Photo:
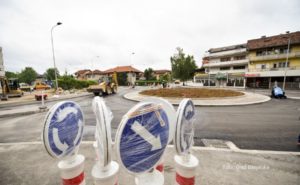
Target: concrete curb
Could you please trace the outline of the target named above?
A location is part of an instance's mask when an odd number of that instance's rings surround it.
[[[300,100],[300,97],[286,97],[289,99]]]
[[[251,95],[254,100],[248,102],[243,100],[237,102],[236,99],[241,98],[241,97],[233,98],[215,99],[216,100],[209,99],[203,100],[205,99],[193,99],[195,107],[196,106],[236,106],[247,105],[258,104],[266,102],[270,100],[271,100],[271,98],[267,96],[259,94],[255,94],[255,96],[253,96],[253,94],[254,93],[242,92],[246,94],[242,97],[250,97]],[[134,91],[136,92],[131,92],[124,95],[123,94],[123,98],[133,101],[134,101],[138,102],[148,98],[149,97],[155,97],[153,96],[140,95],[139,92],[141,91]],[[179,104],[182,99],[183,98],[164,98],[171,102],[174,105],[179,105]],[[223,103],[219,103],[223,100],[227,100],[227,102]]]
[[[193,146],[192,149],[194,152],[203,151],[214,151],[219,152],[217,151],[224,152],[233,152],[237,153],[256,154],[262,154],[281,155],[291,155],[300,156],[300,152],[281,151],[263,150],[259,150],[243,149],[237,148],[235,144],[234,144],[230,141],[226,141],[226,142],[230,147],[230,149],[224,148],[207,147],[199,146]],[[21,145],[43,145],[43,142],[41,141],[30,141],[28,142],[22,142],[4,143],[0,143],[0,146]],[[93,145],[94,141],[82,141],[81,144],[88,145]],[[167,145],[168,148],[174,148],[174,145],[169,145],[171,144]],[[112,146],[113,145],[116,143],[112,142]],[[175,153],[175,148],[174,151]]]
[[[45,112],[49,110],[49,108],[41,109],[37,108],[39,109],[26,111],[15,112],[4,114],[0,114],[0,118],[12,117],[16,117],[21,116],[33,114]]]
[[[9,102],[4,104],[0,104],[0,108],[13,106],[26,105],[40,104],[40,101],[30,100],[29,101],[13,102]],[[63,97],[55,98],[51,98],[44,101],[46,102],[52,102],[56,101],[65,100],[76,98],[87,96],[91,96],[94,95],[89,93],[87,94],[80,94],[76,96]]]

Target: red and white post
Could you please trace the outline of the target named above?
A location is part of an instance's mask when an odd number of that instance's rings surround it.
[[[187,155],[175,155],[174,159],[175,161],[176,176],[176,180],[175,185],[195,185],[196,183],[196,178],[195,180],[196,172],[199,163],[198,159],[194,156],[190,154]]]
[[[62,180],[62,185],[85,185],[84,165],[85,157],[82,155],[77,155],[69,159],[60,161],[58,164],[58,167],[60,171],[60,175]]]

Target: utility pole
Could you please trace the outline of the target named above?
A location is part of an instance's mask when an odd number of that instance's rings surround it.
[[[285,90],[286,81],[287,67],[289,57],[290,43],[290,38],[289,36],[288,43],[288,47],[286,57],[285,68],[284,77],[283,86],[283,90]]]

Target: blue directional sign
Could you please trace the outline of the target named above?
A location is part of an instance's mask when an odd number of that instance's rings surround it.
[[[195,108],[193,103],[192,100],[188,99],[183,99],[180,104],[177,113],[177,120],[175,132],[175,137],[174,139],[176,151],[179,155],[184,154],[190,153],[190,149],[193,145],[194,129],[193,124],[195,112]]]
[[[45,147],[49,154],[53,157],[59,158],[63,158],[71,155],[78,150],[78,147],[82,139],[84,122],[83,114],[79,105],[74,102],[70,101],[63,101],[65,102],[60,102],[54,105],[49,111],[46,116],[44,128],[43,133],[43,139]]]
[[[168,118],[166,113],[161,106],[150,102],[146,102],[144,103],[140,103],[131,109],[124,117],[119,127],[116,137],[116,142],[119,160],[123,166],[131,173],[142,173],[148,171],[154,167],[159,161],[163,154],[166,147],[168,143],[169,131],[169,123]]]

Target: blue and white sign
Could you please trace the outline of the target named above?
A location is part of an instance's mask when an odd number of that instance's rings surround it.
[[[177,120],[176,125],[174,143],[175,141],[175,146],[177,154],[181,155],[182,154],[187,154],[190,152],[190,148],[193,146],[194,128],[193,124],[194,120],[195,112],[195,108],[193,103],[191,99],[183,99],[181,102],[177,111]]]
[[[169,123],[167,115],[162,106],[153,103],[147,102],[143,102],[145,103],[140,103],[135,106],[124,116],[122,121],[118,129],[116,136],[117,155],[123,167],[125,167],[129,172],[134,173],[141,173],[146,172],[153,168],[159,161],[163,154],[168,143],[169,131]]]
[[[59,158],[60,159],[71,155],[77,152],[83,135],[84,120],[82,111],[80,107],[77,103],[70,101],[63,101],[65,102],[60,102],[54,105],[49,111],[46,116],[44,128],[43,133],[43,139],[45,147],[49,154],[53,157]]]

